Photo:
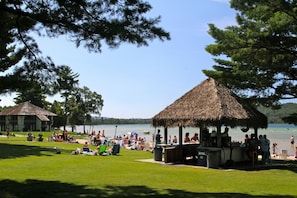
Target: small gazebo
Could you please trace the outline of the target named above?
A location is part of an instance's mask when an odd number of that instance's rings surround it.
[[[1,129],[2,131],[6,130],[17,131],[49,131],[51,130],[51,126],[53,123],[53,116],[56,116],[56,114],[46,110],[34,105],[29,102],[25,102],[17,105],[13,107],[7,109],[0,112],[0,123]]]
[[[202,134],[202,129],[208,126],[213,126],[217,128],[217,134],[218,138],[217,147],[221,146],[220,138],[222,126],[231,126],[229,127],[241,126],[245,128],[254,128],[256,137],[258,128],[267,128],[267,117],[243,99],[239,97],[226,87],[211,78],[209,78],[204,81],[185,94],[152,118],[152,123],[154,127],[164,127],[164,140],[167,144],[167,138],[168,128],[173,127],[179,127],[179,143],[182,147],[183,137],[182,131],[183,127],[200,127],[200,137]]]

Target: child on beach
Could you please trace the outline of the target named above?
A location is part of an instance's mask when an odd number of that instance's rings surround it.
[[[276,154],[277,143],[273,143],[272,148],[272,153],[274,157]]]
[[[290,138],[290,142],[291,146],[294,145],[294,138],[293,134]]]
[[[294,145],[294,138],[293,134],[290,138],[291,152],[294,152],[294,148],[295,150]]]

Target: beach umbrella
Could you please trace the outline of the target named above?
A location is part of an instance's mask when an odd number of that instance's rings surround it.
[[[134,131],[130,133],[133,135],[134,136],[138,135],[137,134],[137,132]]]

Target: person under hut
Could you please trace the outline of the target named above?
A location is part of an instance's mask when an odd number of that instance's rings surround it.
[[[156,140],[156,145],[159,144],[161,144],[161,138],[162,138],[160,133],[160,129],[158,129],[155,140]]]
[[[188,131],[185,135],[184,139],[184,143],[190,143],[189,133]]]
[[[198,133],[195,133],[194,136],[191,137],[191,142],[194,143],[199,143],[199,140]]]

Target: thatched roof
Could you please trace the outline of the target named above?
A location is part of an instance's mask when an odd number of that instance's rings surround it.
[[[153,117],[152,122],[155,127],[161,126],[168,127],[185,126],[196,127],[205,125],[208,126],[215,126],[224,125],[233,127],[236,126],[240,126],[258,128],[267,128],[267,117],[263,114],[240,98],[226,87],[220,84],[213,79],[209,78],[198,85],[178,99],[173,103],[165,108],[165,109]]]
[[[48,118],[45,116],[55,116],[57,115],[49,111],[43,109],[30,103],[31,102],[23,102],[25,103],[21,103],[15,106],[0,112],[0,116],[17,115],[24,115],[22,116],[29,115],[36,115],[40,120],[44,121],[48,121]]]

